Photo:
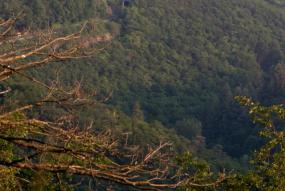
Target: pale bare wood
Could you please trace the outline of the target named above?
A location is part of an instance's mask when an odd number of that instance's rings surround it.
[[[13,18],[5,21],[0,19],[0,47],[10,45],[5,49],[1,50],[0,57],[0,67],[2,67],[2,71],[0,71],[0,82],[9,79],[10,76],[19,75],[43,87],[48,91],[46,96],[40,100],[32,104],[25,105],[5,112],[0,115],[0,139],[14,145],[14,146],[23,151],[17,160],[0,160],[0,165],[21,169],[26,169],[39,170],[53,173],[57,176],[61,173],[75,174],[85,176],[89,176],[97,179],[106,180],[144,190],[151,190],[174,189],[183,184],[195,187],[211,187],[219,184],[225,180],[225,176],[221,176],[214,182],[207,184],[199,184],[191,181],[184,176],[186,175],[175,174],[173,179],[169,178],[169,170],[173,164],[171,162],[171,154],[165,151],[172,145],[167,142],[162,142],[157,146],[149,146],[148,150],[144,151],[138,146],[128,145],[127,141],[121,140],[113,135],[110,131],[106,131],[99,133],[93,131],[92,121],[89,126],[83,127],[78,126],[74,121],[74,116],[72,112],[68,112],[67,116],[58,116],[58,121],[46,121],[39,119],[26,117],[26,113],[38,107],[42,107],[48,104],[54,104],[69,111],[69,108],[83,104],[92,104],[90,97],[85,95],[81,89],[81,84],[78,82],[74,89],[67,91],[60,87],[58,82],[51,85],[47,85],[24,73],[27,69],[50,63],[50,62],[81,58],[93,56],[95,52],[104,50],[104,47],[99,49],[91,50],[88,48],[94,43],[111,41],[113,37],[109,34],[99,37],[92,37],[90,41],[82,36],[85,25],[76,33],[60,37],[55,37],[52,30],[44,32],[34,32],[18,33],[13,27],[18,18]],[[23,135],[14,135],[8,134],[12,130],[19,132],[24,131]],[[6,94],[13,90],[9,87],[7,90],[0,92],[0,94]],[[13,117],[18,114],[25,116],[19,119]],[[102,101],[107,101],[113,95],[111,94]],[[61,157],[67,157],[67,161],[60,160]],[[25,153],[26,149],[30,149],[30,153]],[[53,159],[49,163],[47,159]],[[79,159],[81,166],[77,163]],[[169,183],[164,183],[167,179]],[[126,162],[117,162],[121,160]],[[97,159],[101,157],[101,161]],[[63,45],[68,45],[63,48]]]

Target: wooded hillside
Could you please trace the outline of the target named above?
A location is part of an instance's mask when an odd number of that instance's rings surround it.
[[[66,0],[62,1],[56,0],[2,0],[0,4],[1,16],[5,18],[22,11],[26,14],[25,18],[17,24],[18,31],[24,31],[30,28],[40,30],[45,28],[52,27],[63,32],[74,31],[82,22],[89,21],[87,36],[93,33],[100,34],[112,34],[112,41],[97,45],[105,48],[93,58],[89,58],[82,61],[71,61],[60,67],[63,72],[60,77],[64,84],[69,87],[77,80],[81,82],[86,91],[96,91],[99,97],[111,96],[104,106],[122,113],[123,126],[129,131],[131,127],[131,119],[139,113],[139,121],[136,138],[139,144],[145,140],[152,140],[156,142],[157,137],[165,137],[177,142],[177,150],[184,148],[193,147],[192,143],[206,140],[201,154],[205,158],[212,156],[211,152],[221,151],[221,155],[213,159],[214,163],[220,157],[231,160],[226,154],[242,162],[246,161],[248,154],[262,143],[257,134],[258,130],[251,122],[248,116],[232,98],[237,95],[244,95],[252,97],[266,105],[285,102],[285,16],[284,7],[275,5],[282,5],[283,1],[247,0],[220,0],[216,1],[206,0],[132,0],[127,6],[123,6],[122,1],[116,0]],[[9,101],[10,97],[28,102],[34,99],[41,91],[29,83],[16,78],[6,83],[15,91],[4,98],[4,102]],[[54,77],[55,64],[45,66],[29,72],[45,82]],[[92,118],[93,113],[87,109],[82,112],[82,118]],[[27,88],[19,89],[20,84]],[[28,88],[33,89],[36,93],[32,93]],[[236,165],[235,160],[231,165]]]

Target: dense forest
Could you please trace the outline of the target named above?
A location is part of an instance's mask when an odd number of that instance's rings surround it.
[[[216,1],[204,0],[125,0],[48,0],[1,0],[0,5],[0,16],[5,19],[23,12],[24,16],[16,25],[16,29],[22,32],[31,30],[39,31],[51,28],[64,34],[76,31],[80,25],[87,21],[86,39],[91,38],[93,34],[111,37],[95,46],[104,49],[93,57],[84,59],[51,64],[31,70],[27,73],[47,83],[56,76],[60,69],[59,79],[65,87],[71,87],[75,82],[80,81],[84,90],[89,93],[96,91],[97,99],[109,98],[96,107],[86,106],[77,110],[80,123],[96,118],[95,129],[113,129],[117,135],[131,131],[130,142],[139,145],[158,144],[160,140],[170,140],[174,144],[173,149],[178,153],[189,150],[208,162],[217,171],[223,168],[234,168],[241,172],[247,169],[249,157],[254,149],[265,143],[259,135],[259,125],[253,124],[247,112],[234,100],[234,96],[249,96],[265,105],[284,104],[285,88],[285,2],[272,0],[220,0]],[[13,91],[2,98],[1,103],[8,104],[12,98],[29,104],[45,93],[43,89],[18,76],[7,81],[2,85],[11,87]],[[50,108],[45,108],[35,114],[47,119],[51,119],[62,112],[60,108],[49,114]]]

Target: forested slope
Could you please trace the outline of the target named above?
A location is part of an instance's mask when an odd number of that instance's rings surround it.
[[[285,75],[284,57],[285,47],[285,9],[262,0],[247,1],[223,0],[216,1],[204,0],[134,0],[127,6],[122,6],[122,1],[48,1],[1,1],[0,6],[3,14],[7,16],[13,10],[17,11],[24,3],[28,21],[22,25],[28,25],[44,27],[59,24],[68,27],[69,23],[79,22],[89,19],[100,18],[108,21],[103,28],[116,36],[106,50],[95,57],[79,64],[67,63],[62,79],[68,84],[72,80],[81,79],[88,89],[96,88],[102,94],[113,91],[112,99],[107,103],[118,108],[131,116],[133,112],[134,105],[139,105],[143,112],[146,120],[150,122],[156,120],[173,129],[190,140],[203,136],[210,147],[221,145],[225,151],[233,156],[240,157],[256,146],[259,142],[249,120],[233,100],[234,95],[248,95],[265,103],[284,103],[285,85],[284,81]],[[45,11],[39,11],[34,6],[42,7]],[[52,67],[48,67],[41,70],[50,71]],[[40,71],[37,75],[41,76]]]
[[[120,105],[123,110],[130,112],[126,107],[132,108],[133,103],[140,102],[148,120],[158,119],[168,126],[176,128],[180,133],[191,138],[191,128],[199,128],[199,124],[202,124],[203,134],[211,145],[220,144],[232,155],[239,156],[257,143],[247,119],[233,102],[232,97],[236,95],[249,95],[266,102],[270,101],[283,102],[277,97],[282,97],[282,75],[284,48],[284,12],[262,1],[214,1],[178,1],[174,3],[170,1],[136,1],[132,6],[125,8],[121,23],[122,29],[121,35],[107,53],[98,58],[97,75],[106,77],[109,89],[116,89],[113,101],[115,105]]]

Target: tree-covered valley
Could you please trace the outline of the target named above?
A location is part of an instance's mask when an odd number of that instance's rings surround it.
[[[244,173],[248,168],[248,163],[253,151],[265,143],[259,135],[260,125],[254,124],[246,111],[233,97],[238,96],[248,96],[264,105],[285,104],[285,14],[283,1],[259,0],[219,0],[215,1],[205,0],[65,0],[1,0],[0,5],[0,15],[4,20],[23,12],[24,16],[14,25],[19,32],[34,31],[42,31],[51,27],[58,33],[66,34],[76,31],[85,21],[87,30],[84,34],[88,42],[96,42],[95,48],[100,49],[94,56],[78,60],[70,60],[37,67],[26,73],[48,83],[57,77],[64,87],[70,88],[78,82],[86,94],[95,93],[96,106],[88,105],[76,110],[80,125],[93,120],[96,131],[111,129],[118,136],[122,135],[130,143],[140,145],[154,145],[166,140],[173,143],[172,149],[179,153],[189,150],[196,156],[208,162],[215,172],[225,168]],[[9,87],[13,90],[1,98],[2,104],[10,104],[13,109],[18,102],[31,103],[47,92],[29,80],[23,80],[20,75],[3,82],[2,86]],[[46,107],[28,114],[51,120],[65,112],[63,108]],[[40,185],[34,185],[34,190]],[[88,189],[83,186],[82,190]],[[92,37],[96,35],[101,38]]]

